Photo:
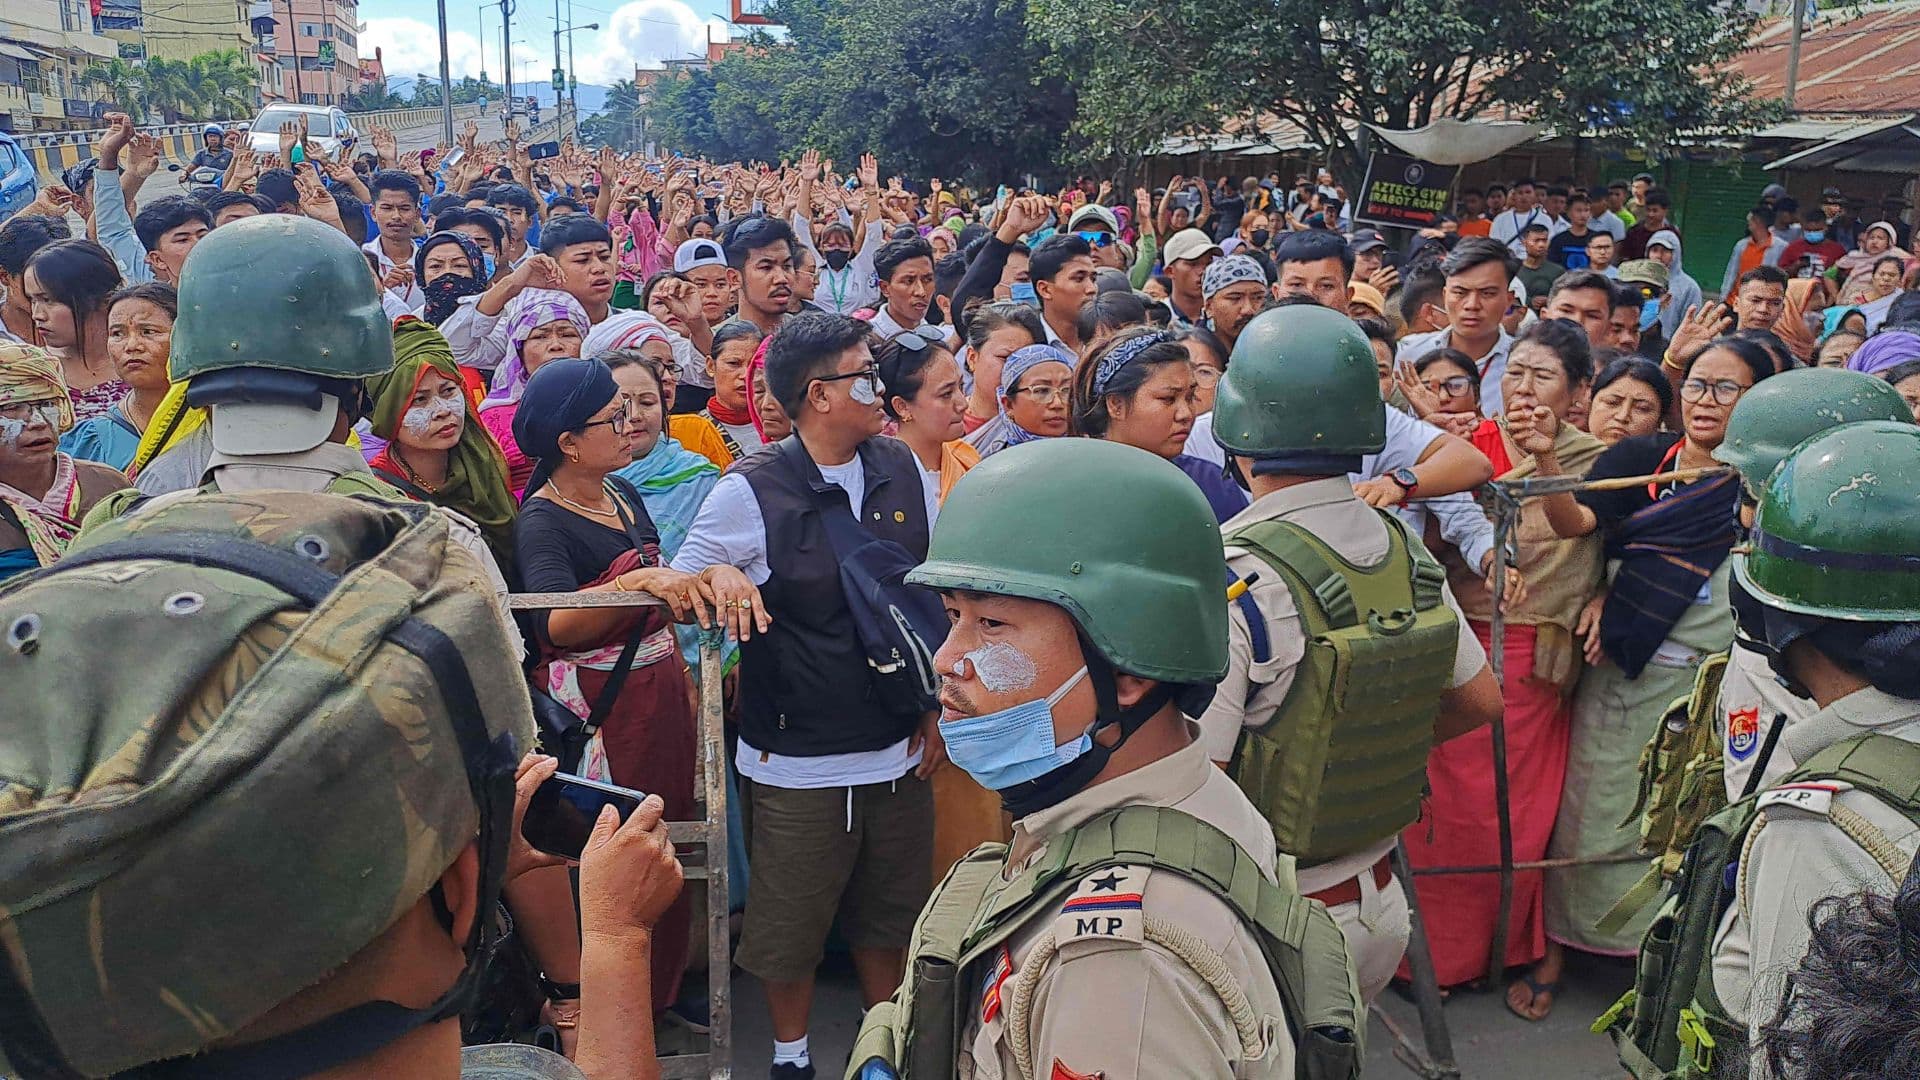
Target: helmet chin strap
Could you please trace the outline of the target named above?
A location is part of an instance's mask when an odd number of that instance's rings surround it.
[[[1040,776],[1000,792],[1004,809],[1016,819],[1052,807],[1085,789],[1106,766],[1113,753],[1126,743],[1128,738],[1175,696],[1177,687],[1158,682],[1136,704],[1124,707],[1119,704],[1115,669],[1083,634],[1079,635],[1080,648],[1096,698],[1096,718],[1090,734],[1095,736],[1089,749],[1079,757]],[[1097,734],[1110,727],[1118,727],[1119,737],[1110,745],[1103,744]]]

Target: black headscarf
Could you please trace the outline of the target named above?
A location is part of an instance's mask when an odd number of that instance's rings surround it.
[[[512,422],[513,437],[524,454],[538,462],[522,494],[522,504],[544,486],[562,456],[557,439],[564,433],[578,430],[616,397],[620,390],[608,365],[598,360],[564,358],[548,361],[529,378]]]
[[[458,232],[442,231],[430,235],[416,250],[413,261],[416,281],[420,282],[426,298],[422,316],[429,323],[439,326],[454,313],[459,298],[483,293],[488,286],[484,278],[484,256],[472,239]],[[426,280],[424,267],[427,254],[433,249],[449,243],[459,246],[468,259],[471,269],[470,275],[446,274],[430,282]]]

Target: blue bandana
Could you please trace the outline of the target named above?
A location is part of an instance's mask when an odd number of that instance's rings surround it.
[[[1126,366],[1150,348],[1170,340],[1172,336],[1163,330],[1129,338],[1115,345],[1101,361],[1094,375],[1092,390],[1096,398],[1104,394],[1112,379]]]

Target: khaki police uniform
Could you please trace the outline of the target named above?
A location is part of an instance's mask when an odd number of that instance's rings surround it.
[[[1060,905],[1042,908],[1008,940],[1002,959],[986,978],[959,1042],[958,1076],[962,1080],[1036,1077],[1045,1080],[1213,1077],[1292,1078],[1296,1052],[1287,1028],[1282,1000],[1255,936],[1224,901],[1180,874],[1121,865],[1089,874]],[[1131,804],[1172,808],[1217,827],[1249,854],[1267,877],[1285,885],[1291,876],[1291,858],[1276,856],[1270,827],[1232,781],[1212,765],[1198,742],[1158,761],[1096,785],[1017,822],[1003,883],[1044,857],[1055,838],[1103,813]],[[1162,944],[1170,928],[1178,946]]]
[[[1812,700],[1795,696],[1779,682],[1763,653],[1744,647],[1736,637],[1722,675],[1717,716],[1722,728],[1724,778],[1729,802],[1738,801],[1761,758],[1761,752],[1775,723],[1784,720],[1789,729],[1820,711]],[[1770,786],[1798,767],[1783,741],[1776,744],[1765,764],[1759,787]]]
[[[1266,621],[1271,655],[1264,663],[1254,663],[1248,625],[1239,604],[1229,604],[1229,669],[1199,722],[1207,755],[1220,764],[1230,760],[1242,729],[1264,725],[1282,705],[1308,644],[1291,594],[1283,578],[1258,557],[1231,545],[1226,548],[1227,564],[1238,578],[1260,574],[1249,590]],[[1301,893],[1325,904],[1345,934],[1364,1000],[1369,1001],[1387,986],[1404,953],[1411,932],[1405,893],[1392,874],[1389,859],[1397,838],[1388,837],[1361,851],[1297,871]],[[1264,495],[1221,527],[1227,533],[1259,522],[1284,520],[1303,527],[1344,558],[1361,567],[1373,567],[1389,557],[1389,532],[1376,511],[1355,495],[1345,476],[1310,481]],[[1460,623],[1451,686],[1465,685],[1486,665],[1486,656],[1449,589],[1442,595]]]
[[[1778,1008],[1786,976],[1803,958],[1810,938],[1809,912],[1820,899],[1866,889],[1892,896],[1920,844],[1920,827],[1878,798],[1837,781],[1811,781],[1772,788],[1760,795],[1759,812],[1740,862],[1736,903],[1728,911],[1713,942],[1712,978],[1717,995],[1735,1021],[1746,1023],[1751,1041]],[[1784,751],[1792,761],[1806,761],[1822,749],[1857,735],[1880,734],[1920,743],[1920,703],[1867,687],[1786,728],[1775,756]]]

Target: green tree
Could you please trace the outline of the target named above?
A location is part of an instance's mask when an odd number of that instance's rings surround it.
[[[1416,128],[1443,117],[1471,118],[1503,105],[1563,132],[1593,131],[1657,155],[1675,145],[1683,133],[1749,130],[1778,112],[1777,104],[1756,99],[1728,63],[1748,46],[1757,18],[1740,5],[1702,4],[1687,0],[1568,0],[1562,3],[1489,4],[1465,0],[1031,0],[1031,30],[1056,50],[1060,70],[1072,72],[1081,92],[1075,131],[1092,144],[1116,151],[1142,150],[1170,133],[1220,131],[1227,123],[1271,116],[1291,121],[1353,168],[1359,151],[1343,121],[1362,120],[1393,128]]]
[[[885,171],[982,180],[1002,179],[1064,157],[1076,93],[1065,78],[1047,74],[1050,53],[1026,32],[1027,0],[780,0],[776,14],[788,28],[783,42],[760,36],[722,58],[711,70],[661,82],[645,110],[650,134],[664,145],[720,159],[777,159],[814,146],[846,164],[866,150],[880,155]]]
[[[620,80],[609,88],[601,110],[583,119],[579,125],[583,142],[596,145],[611,145],[623,151],[638,150],[642,145],[642,107],[639,91],[631,80]]]
[[[258,101],[257,75],[253,67],[237,49],[226,49],[200,54],[187,61],[184,77],[195,98],[194,119],[230,119],[252,115]]]
[[[145,67],[147,83],[146,106],[159,112],[166,123],[178,123],[191,118],[201,106],[200,91],[191,75],[188,61],[178,61],[155,57],[147,59]]]
[[[94,89],[113,105],[138,120],[143,119],[148,106],[147,95],[148,84],[146,71],[141,67],[116,58],[103,63],[96,63],[81,75],[82,84]]]
[[[384,78],[370,83],[363,83],[354,93],[347,95],[342,105],[345,110],[356,112],[365,112],[402,108],[406,103],[400,96],[389,89]]]

